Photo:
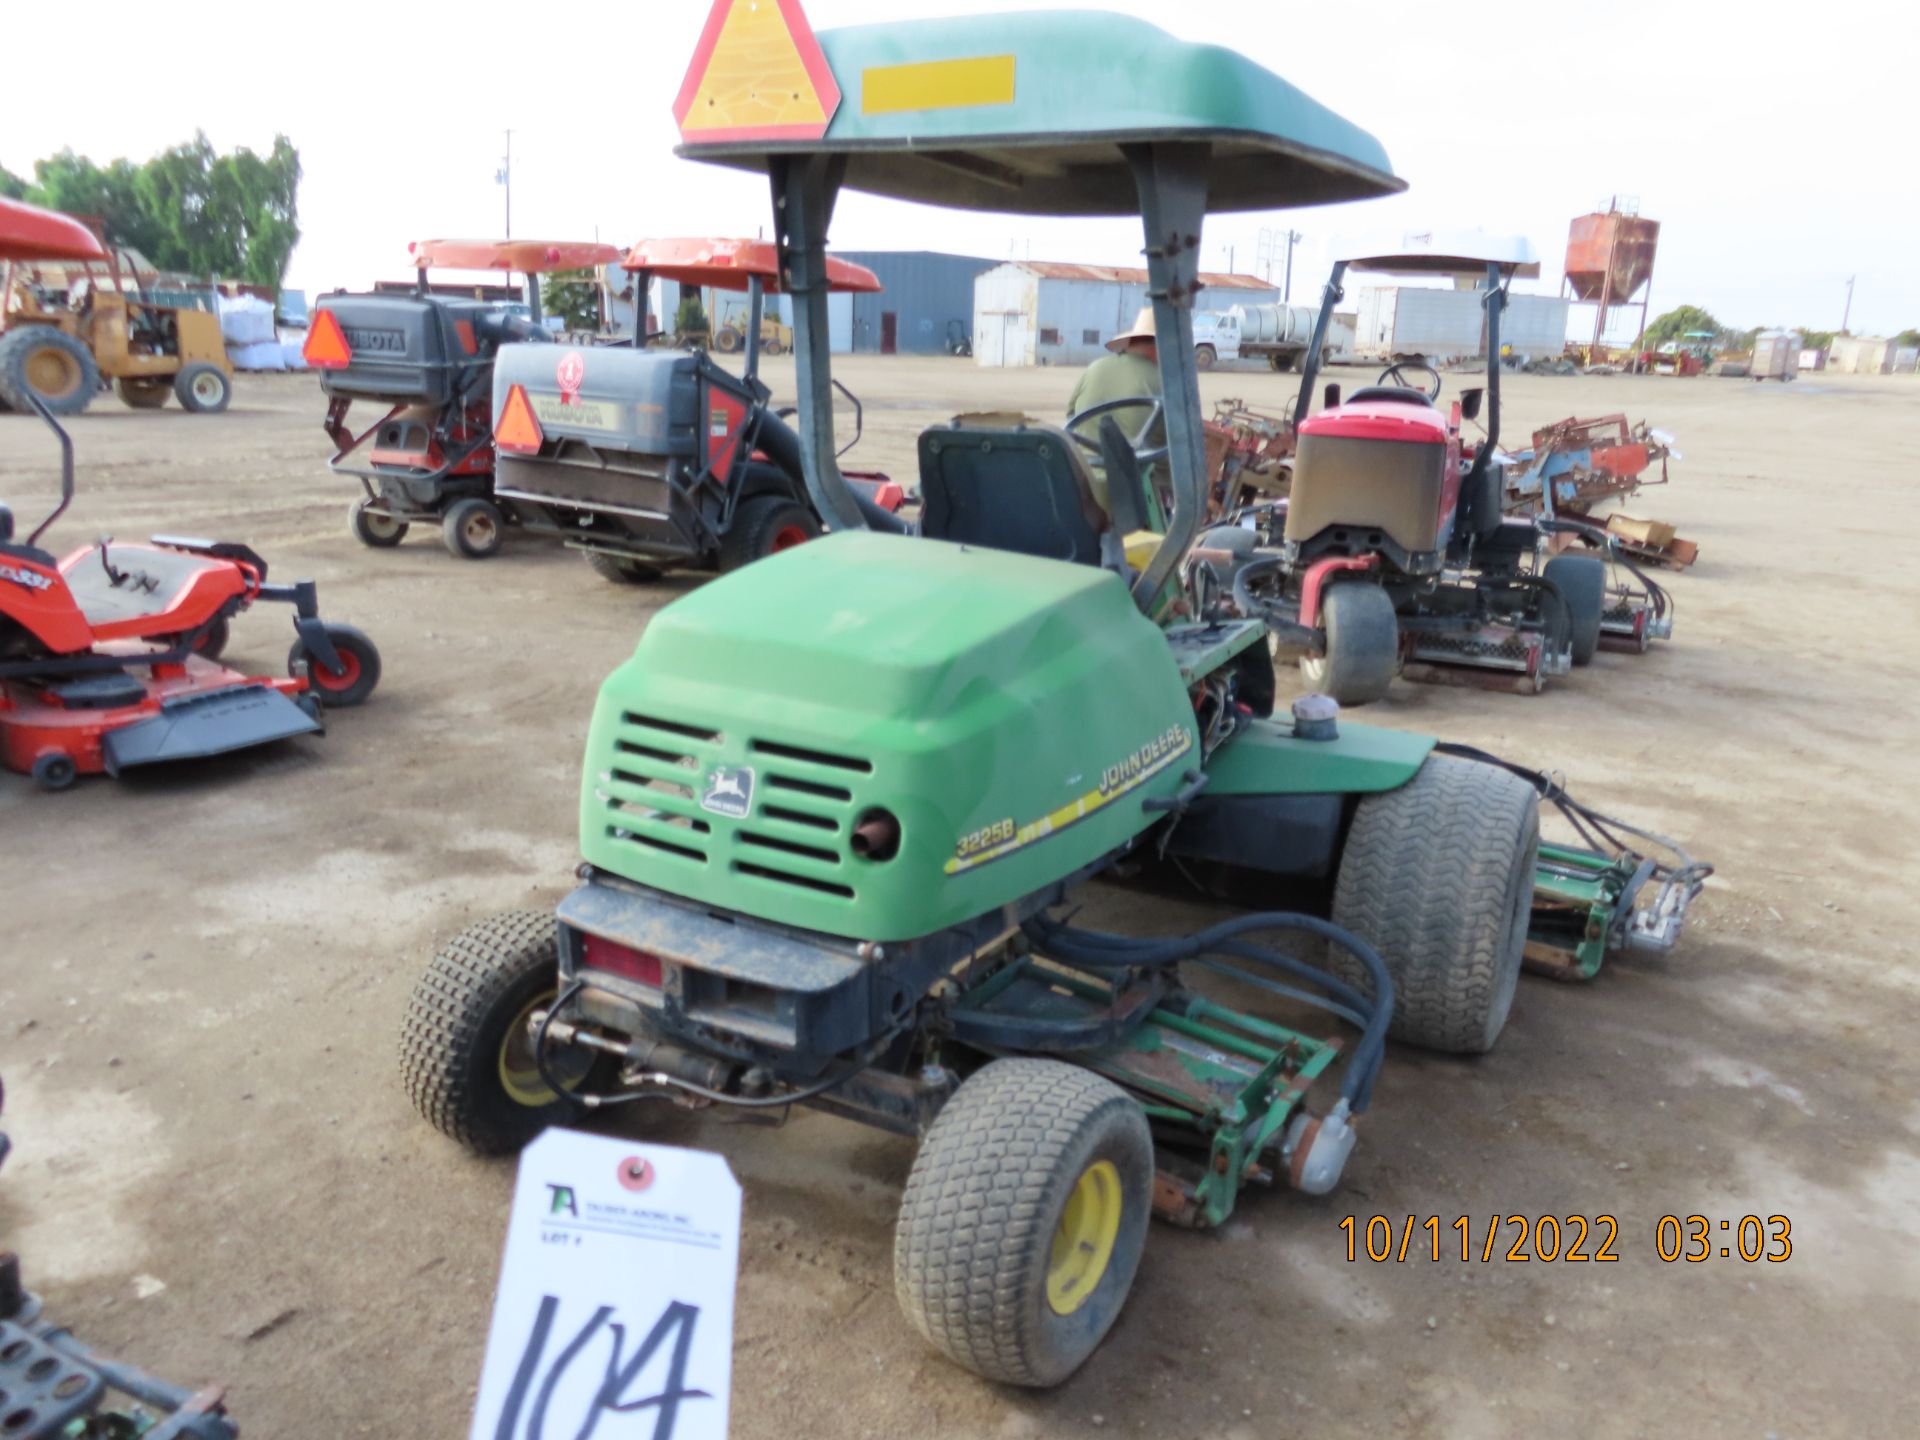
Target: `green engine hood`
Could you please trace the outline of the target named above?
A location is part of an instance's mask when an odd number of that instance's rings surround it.
[[[582,852],[590,863],[639,882],[744,914],[851,938],[892,942],[931,933],[1014,901],[1124,845],[1151,822],[1140,801],[1173,792],[1198,755],[1191,707],[1162,632],[1137,611],[1119,577],[1097,569],[916,538],[847,531],[782,553],[707,585],[663,610],[600,692],[590,733],[582,794]],[[876,810],[898,819],[899,852],[884,861],[854,854],[853,829]]]

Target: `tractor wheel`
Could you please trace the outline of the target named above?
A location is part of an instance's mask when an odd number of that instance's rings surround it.
[[[351,533],[361,544],[373,548],[390,548],[399,545],[409,530],[408,523],[371,508],[374,502],[364,497],[352,503],[350,508],[349,525]]]
[[[1324,656],[1303,656],[1299,663],[1303,679],[1311,688],[1327,694],[1343,705],[1360,705],[1380,699],[1387,691],[1398,668],[1399,644],[1397,621],[1392,600],[1382,587],[1365,581],[1337,583],[1329,588],[1322,599],[1321,623],[1327,637]]]
[[[29,396],[36,397],[54,415],[71,415],[83,412],[99,388],[99,373],[94,357],[83,342],[49,325],[33,324],[11,331],[0,342],[0,394],[15,411],[30,411]]]
[[[476,560],[490,558],[498,553],[502,546],[506,527],[505,517],[495,504],[486,499],[471,497],[455,501],[442,516],[442,538],[448,551],[458,557]]]
[[[1214,367],[1218,357],[1216,348],[1209,344],[1201,344],[1195,347],[1195,362],[1196,368],[1203,371],[1210,370]]]
[[[734,354],[742,348],[744,337],[737,331],[730,327],[724,327],[712,334],[711,349],[724,354]]]
[[[558,1093],[542,1080],[527,1027],[530,1016],[556,998],[558,978],[555,919],[550,911],[519,910],[493,915],[455,936],[434,958],[411,997],[403,1024],[400,1049],[401,1079],[416,1108],[435,1128],[480,1155],[508,1154],[522,1147],[549,1125],[569,1116],[575,1107],[565,1094],[583,1083],[592,1069],[592,1056],[571,1050],[551,1056],[547,1070],[562,1087]]]
[[[807,506],[781,496],[765,495],[746,501],[736,511],[732,525],[720,539],[719,569],[725,573],[818,537],[822,528]]]
[[[232,383],[227,373],[211,363],[196,362],[185,365],[174,379],[173,388],[183,407],[193,413],[221,413],[227,409],[231,397]]]
[[[71,757],[64,753],[48,753],[37,758],[31,768],[31,777],[41,789],[51,792],[63,790],[72,785],[77,777],[77,765]]]
[[[1537,796],[1526,782],[1497,766],[1436,754],[1401,788],[1359,799],[1339,866],[1331,912],[1332,921],[1369,941],[1378,950],[1396,984],[1391,1034],[1401,1041],[1440,1051],[1478,1054],[1491,1048],[1503,1028],[1514,996],[1529,925],[1539,833]],[[1329,946],[1329,967],[1363,991],[1372,991],[1362,966],[1350,956]]]
[[[371,639],[355,627],[342,624],[328,624],[325,631],[343,664],[339,670],[329,670],[312,656],[303,640],[296,640],[289,653],[289,670],[304,661],[309,667],[310,692],[327,708],[344,708],[361,704],[374,692],[381,674],[380,656]]]
[[[763,352],[769,356],[778,356],[784,353],[785,347],[779,338],[770,338],[763,343]]]
[[[611,583],[629,585],[649,583],[661,579],[665,572],[657,567],[636,559],[606,552],[588,550],[583,552],[588,565],[597,575]]]
[[[1570,626],[1571,659],[1575,666],[1590,664],[1598,648],[1606,595],[1606,572],[1604,563],[1596,556],[1580,554],[1565,554],[1549,559],[1542,573],[1545,579],[1555,586],[1567,608]]]
[[[895,1240],[894,1265],[897,1298],[907,1318],[924,1337],[956,1363],[986,1378],[1029,1387],[1058,1385],[1084,1362],[1111,1328],[1129,1292],[1145,1243],[1152,1202],[1154,1151],[1146,1119],[1138,1103],[1113,1083],[1083,1068],[1055,1060],[1016,1058],[992,1062],[966,1081],[936,1117],[917,1155],[905,1188]]]
[[[115,390],[122,402],[130,408],[148,410],[163,408],[172,390],[171,381],[162,377],[129,377],[120,377],[115,382]]]
[[[1293,368],[1296,356],[1288,353],[1273,352],[1269,356],[1269,364],[1271,369],[1276,372],[1285,372]]]
[[[192,654],[208,660],[217,660],[224,652],[230,638],[230,621],[225,615],[216,617],[201,633],[193,645]]]

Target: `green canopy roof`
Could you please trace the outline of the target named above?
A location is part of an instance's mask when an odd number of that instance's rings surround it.
[[[1109,13],[1052,11],[882,23],[823,31],[817,41],[842,97],[821,139],[687,136],[678,154],[758,170],[772,153],[834,153],[847,155],[847,187],[955,208],[1056,215],[1122,215],[1139,210],[1132,174],[1119,146],[1148,140],[1209,142],[1213,152],[1208,208],[1215,212],[1285,208],[1372,197],[1404,189],[1378,140],[1231,49],[1180,41],[1150,23]]]

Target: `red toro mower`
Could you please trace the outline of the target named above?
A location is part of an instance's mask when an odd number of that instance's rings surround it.
[[[735,238],[643,240],[622,263],[636,274],[639,314],[652,277],[748,294],[743,373],[735,375],[706,352],[644,348],[647,336],[637,334],[632,344],[571,348],[503,346],[494,365],[495,432],[500,453],[495,492],[528,531],[555,536],[582,550],[595,572],[615,583],[643,583],[674,567],[729,571],[817,536],[823,527],[803,477],[800,442],[759,377],[765,295],[780,289],[774,244]],[[881,474],[849,475],[858,504],[891,517],[905,499],[901,488]],[[828,257],[827,278],[832,291],[878,291],[879,279],[862,266]],[[842,455],[860,439],[862,414],[857,398],[833,381],[854,410],[855,432]],[[824,381],[819,403],[831,407]]]
[[[498,347],[509,342],[548,342],[551,338],[540,322],[539,274],[595,267],[621,258],[618,247],[587,242],[428,240],[410,246],[418,280],[411,293],[331,294],[318,300],[303,355],[330,401],[324,426],[336,449],[329,468],[358,478],[366,493],[350,509],[350,530],[361,543],[377,548],[396,546],[416,522],[437,524],[449,551],[476,560],[497,553],[515,513],[494,499],[495,450],[492,417],[492,366]],[[518,272],[526,278],[522,304],[438,291],[426,279],[430,268]],[[358,435],[347,424],[347,414],[357,400],[388,406],[378,421]]]
[[[1499,439],[1499,364],[1489,365],[1485,390],[1468,389],[1447,408],[1438,406],[1442,376],[1421,359],[1398,360],[1343,401],[1339,384],[1328,384],[1321,413],[1308,415],[1326,334],[1346,269],[1475,278],[1484,286],[1485,354],[1497,357],[1506,283],[1516,274],[1538,274],[1538,263],[1524,238],[1450,237],[1445,245],[1423,234],[1391,253],[1371,252],[1335,263],[1307,357],[1295,417],[1296,445],[1288,500],[1267,509],[1281,551],[1241,570],[1239,581],[1299,659],[1306,682],[1347,705],[1380,699],[1395,676],[1538,692],[1548,678],[1590,661],[1599,643],[1607,583],[1604,563],[1594,554],[1552,554],[1552,536],[1562,521],[1504,515]],[[1462,421],[1477,419],[1487,401],[1486,435],[1476,446],[1463,442]]]
[[[321,622],[314,582],[269,583],[267,562],[243,544],[162,535],[145,544],[116,544],[107,536],[58,560],[37,542],[70,503],[75,489],[71,440],[35,396],[28,401],[60,438],[62,500],[23,544],[15,544],[12,511],[0,504],[0,761],[50,790],[64,789],[78,776],[216,754],[322,730],[322,707],[361,704],[379,683],[380,658],[371,640],[355,627]],[[263,599],[294,606],[296,635],[285,678],[251,676],[218,663],[233,617]]]

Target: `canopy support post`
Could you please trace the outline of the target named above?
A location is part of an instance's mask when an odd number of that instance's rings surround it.
[[[1199,276],[1200,243],[1206,207],[1211,148],[1206,143],[1168,142],[1125,147],[1139,195],[1145,240],[1149,295],[1154,313],[1174,505],[1166,536],[1132,590],[1136,604],[1150,615],[1165,582],[1183,560],[1204,523],[1207,503],[1203,430],[1193,338],[1193,305],[1202,286]]]
[[[792,297],[799,431],[804,478],[815,509],[830,530],[866,528],[861,508],[839,469],[835,453],[828,306],[830,288],[826,246],[828,226],[847,163],[842,155],[777,155],[769,158],[780,287]]]

